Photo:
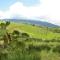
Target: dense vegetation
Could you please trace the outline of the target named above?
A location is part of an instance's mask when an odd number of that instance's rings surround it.
[[[60,28],[58,28],[44,27],[35,25],[27,24],[22,24],[12,23],[14,22],[11,23],[7,21],[8,22],[1,22],[0,25],[0,60],[60,60]]]

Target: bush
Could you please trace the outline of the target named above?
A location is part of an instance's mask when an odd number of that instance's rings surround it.
[[[12,33],[13,40],[14,39],[15,39],[19,37],[20,37],[20,32],[16,30],[15,29]]]
[[[29,51],[33,50],[40,51],[41,51],[41,50],[40,46],[37,46],[29,45]]]
[[[30,37],[29,34],[25,33],[22,33],[22,37],[26,37],[24,38],[29,37]]]
[[[6,26],[7,26],[11,23],[9,21],[6,21]]]
[[[36,46],[30,45],[29,46],[28,50],[30,51],[34,50],[38,51],[47,50],[45,51],[50,51],[51,47],[47,45]]]
[[[42,45],[40,46],[42,50],[45,50],[50,51],[51,47],[47,45]]]
[[[21,33],[19,31],[15,30],[14,30],[12,34],[15,35],[13,34],[19,35]]]
[[[53,47],[53,52],[57,52],[60,53],[60,45],[56,46],[54,49]]]

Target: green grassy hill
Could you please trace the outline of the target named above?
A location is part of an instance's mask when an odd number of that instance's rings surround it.
[[[35,26],[28,24],[21,24],[15,23],[11,23],[8,27],[8,31],[11,32],[14,30],[18,30],[24,32],[26,32],[30,35],[35,38],[48,39],[56,39],[54,38],[59,39],[60,37],[60,33],[54,33],[54,32],[50,30],[50,28],[44,27],[39,26]],[[53,28],[51,28],[51,29],[55,29]]]
[[[29,24],[22,23],[24,24],[20,23],[21,24],[11,22],[9,26],[8,24],[7,28],[4,27],[6,27],[4,24],[1,29],[1,24],[0,27],[0,60],[60,60],[60,28],[52,28],[48,27],[40,26]],[[28,34],[27,36],[25,35]]]

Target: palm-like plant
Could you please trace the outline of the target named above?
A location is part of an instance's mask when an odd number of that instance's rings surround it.
[[[5,23],[1,23],[0,25],[1,29],[0,29],[2,32],[2,34],[4,42],[4,47],[7,46],[8,42],[9,44],[10,39],[6,28],[7,28],[7,27],[10,23],[11,22],[7,22]]]

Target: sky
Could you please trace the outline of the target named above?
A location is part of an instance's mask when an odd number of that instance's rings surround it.
[[[14,18],[19,19],[21,18],[26,19],[30,19],[33,20],[31,19],[35,20],[39,20],[52,23],[60,26],[60,0],[0,0],[0,19],[10,19]]]

